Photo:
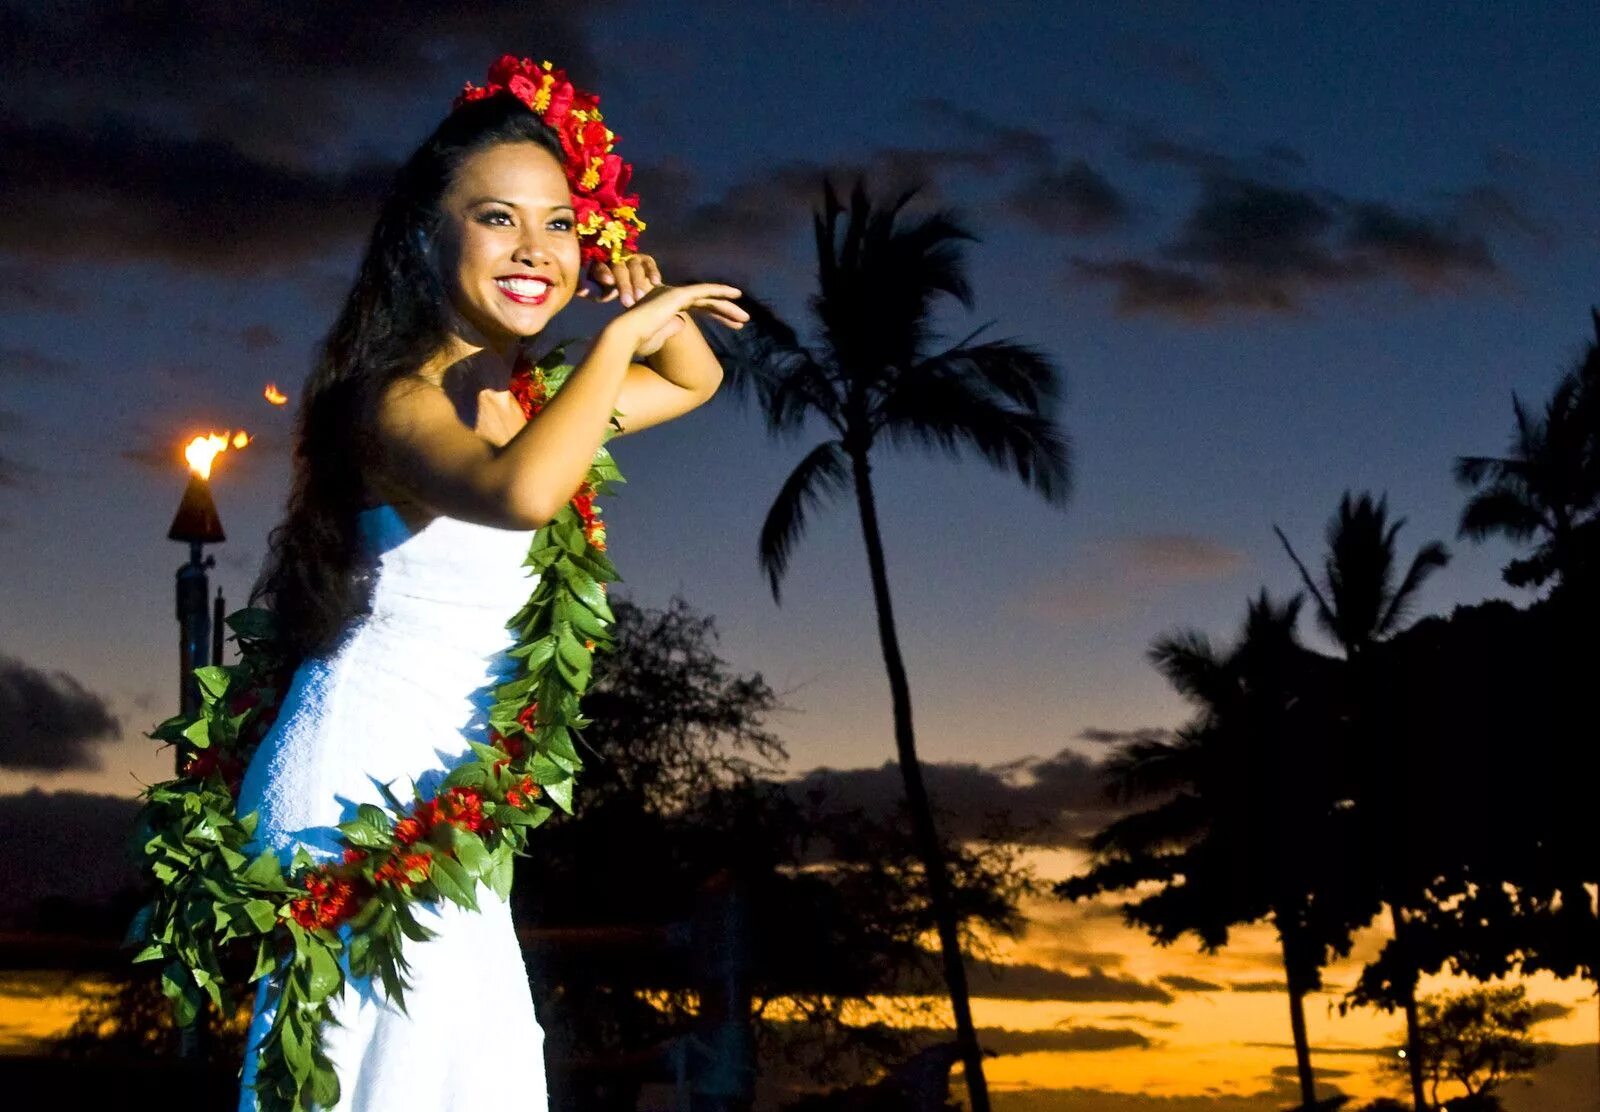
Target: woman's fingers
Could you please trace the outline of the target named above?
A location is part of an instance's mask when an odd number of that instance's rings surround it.
[[[604,268],[604,264],[597,264],[596,282],[603,287],[603,292],[593,299],[598,304],[606,304],[618,298],[619,292],[616,286],[614,275],[608,266]]]
[[[619,270],[620,284],[624,287],[621,296],[624,306],[630,306],[645,295],[652,288],[663,284],[653,259],[646,255],[634,255],[625,260]]]
[[[751,315],[735,302],[740,292],[732,287],[713,287],[713,292],[698,298],[696,304],[715,309],[720,313],[741,321],[748,321]]]
[[[719,322],[733,328],[741,327],[751,319],[747,312],[732,302],[721,298],[706,298],[696,302],[691,308],[704,311]]]

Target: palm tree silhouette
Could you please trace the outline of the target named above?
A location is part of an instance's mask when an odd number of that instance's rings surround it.
[[[973,448],[994,466],[1016,476],[1052,504],[1065,504],[1070,488],[1069,443],[1047,411],[1058,396],[1058,371],[1038,350],[1006,339],[973,343],[986,324],[949,347],[931,352],[930,312],[940,293],[973,307],[959,242],[976,239],[946,210],[896,225],[896,217],[920,187],[909,189],[887,208],[874,208],[858,178],[841,241],[837,223],[845,211],[826,178],[823,213],[814,213],[819,288],[808,301],[822,341],[814,348],[801,343],[793,329],[753,296],[740,299],[753,318],[745,330],[714,339],[736,396],[756,395],[771,433],[800,435],[809,417],[821,418],[830,435],[807,454],[781,486],[759,534],[759,559],[776,603],[791,554],[804,532],[808,510],[848,491],[855,494],[866,548],[879,636],[892,699],[895,742],[919,854],[923,859],[973,1112],[988,1112],[989,1102],[974,1028],[946,864],[916,749],[909,687],[894,619],[869,455],[880,443],[938,450],[954,456]]]
[[[1374,503],[1368,492],[1353,500],[1348,490],[1327,526],[1323,584],[1317,584],[1278,525],[1273,527],[1314,600],[1317,624],[1339,644],[1351,673],[1351,686],[1358,707],[1352,768],[1360,782],[1358,799],[1380,846],[1378,877],[1391,918],[1393,963],[1406,973],[1397,988],[1405,1015],[1413,1102],[1419,1112],[1427,1107],[1422,1079],[1416,990],[1420,956],[1408,922],[1413,897],[1419,896],[1415,863],[1406,859],[1411,816],[1405,792],[1396,786],[1406,781],[1391,774],[1396,752],[1406,741],[1389,728],[1385,707],[1392,704],[1381,668],[1372,664],[1372,647],[1399,632],[1425,579],[1450,561],[1443,543],[1431,541],[1417,552],[1400,583],[1395,585],[1396,535],[1406,519],[1387,522],[1386,495]]]
[[[1497,533],[1521,544],[1538,537],[1538,543],[1530,555],[1512,560],[1503,571],[1504,580],[1514,587],[1539,586],[1553,578],[1570,587],[1576,579],[1592,585],[1600,568],[1600,314],[1594,313],[1596,336],[1577,366],[1562,376],[1540,415],[1532,417],[1514,392],[1512,398],[1516,427],[1506,456],[1462,456],[1455,461],[1454,476],[1460,485],[1478,490],[1461,512],[1458,535],[1478,542]]]
[[[1279,933],[1303,1109],[1317,1108],[1303,997],[1321,987],[1321,971],[1330,954],[1348,954],[1354,931],[1372,918],[1377,903],[1345,867],[1348,817],[1333,794],[1327,767],[1335,746],[1331,711],[1337,691],[1327,660],[1299,645],[1295,632],[1303,595],[1276,605],[1264,591],[1250,603],[1239,639],[1231,649],[1217,650],[1203,633],[1189,631],[1161,638],[1150,648],[1150,659],[1198,713],[1169,739],[1141,740],[1121,746],[1106,764],[1107,786],[1115,800],[1154,799],[1154,806],[1123,816],[1093,836],[1091,871],[1056,885],[1056,895],[1074,900],[1157,882],[1161,888],[1123,907],[1124,917],[1164,946],[1191,932],[1209,954],[1227,944],[1231,927],[1268,919]]]

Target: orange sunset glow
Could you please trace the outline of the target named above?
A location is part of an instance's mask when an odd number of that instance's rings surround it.
[[[977,947],[989,960],[969,960],[975,1024],[996,1054],[986,1065],[991,1088],[1009,1097],[1006,1107],[1042,1107],[1043,1093],[1071,1112],[1099,1112],[1100,1108],[1271,1112],[1289,1103],[1293,1064],[1278,942],[1269,926],[1240,929],[1220,952],[1207,956],[1187,942],[1163,949],[1121,922],[1112,902],[1078,906],[1047,898],[1024,901],[1029,924],[1020,939],[988,938]],[[1381,1067],[1398,1055],[1402,1018],[1363,1008],[1340,1015],[1339,998],[1387,935],[1374,927],[1359,934],[1351,956],[1327,968],[1325,989],[1307,998],[1307,1016],[1319,1077],[1358,1102],[1403,1095],[1403,1081]],[[1586,984],[1541,976],[1519,979],[1548,1016],[1535,1030],[1540,1041],[1563,1048],[1530,1087],[1515,1085],[1504,1092],[1507,1112],[1581,1112],[1597,1080],[1592,1047],[1597,1001]],[[81,999],[106,990],[102,978],[58,973],[15,973],[0,975],[0,1053],[31,1053],[70,1028]],[[922,1026],[950,1024],[948,1001],[940,997],[874,997],[869,1006],[846,1009],[845,1020]],[[1068,851],[1032,851],[1029,862],[1044,876],[1057,877],[1083,860]],[[1466,987],[1467,979],[1432,975],[1420,985],[1424,993]],[[765,1015],[778,1019],[788,1012],[785,999],[766,1001]],[[958,1102],[965,1094],[958,1083],[951,1092]],[[1128,1103],[1100,1104],[1113,1096]]]

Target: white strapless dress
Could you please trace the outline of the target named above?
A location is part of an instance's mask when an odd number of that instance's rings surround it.
[[[258,847],[275,849],[286,864],[297,846],[319,861],[339,859],[336,824],[354,817],[358,803],[383,804],[380,782],[408,801],[413,781],[430,797],[448,770],[471,755],[467,741],[485,742],[492,687],[515,673],[509,621],[534,589],[529,569],[522,566],[533,532],[499,529],[439,516],[414,533],[392,507],[384,505],[361,512],[362,541],[376,561],[372,608],[334,652],[305,661],[295,674],[278,718],[258,749],[242,781],[237,811],[259,813]],[[465,1112],[503,1106],[540,1112],[548,1109],[542,1030],[536,1020],[524,962],[507,904],[480,884],[477,913],[448,904],[418,906],[418,917],[437,937],[404,945],[411,986],[402,1013],[373,979],[350,980],[333,1008],[338,1023],[322,1036],[342,1086],[337,1112]],[[254,1112],[255,1046],[271,1027],[274,985],[261,981],[244,1062],[240,1112]]]

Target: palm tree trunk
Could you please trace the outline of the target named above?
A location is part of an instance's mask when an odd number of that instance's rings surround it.
[[[1405,1013],[1407,1028],[1408,1050],[1408,1064],[1413,1093],[1414,1105],[1418,1112],[1425,1112],[1430,1106],[1423,1095],[1423,1083],[1422,1062],[1416,1049],[1420,1043],[1420,1029],[1416,999],[1415,982],[1407,990],[1405,1001]]]
[[[956,1024],[971,1112],[989,1112],[990,1106],[979,1046],[971,1016],[969,995],[946,865],[915,747],[909,687],[894,622],[881,539],[870,480],[870,466],[864,453],[852,453],[853,473],[871,577],[881,645],[891,690],[896,750],[906,790],[915,841],[928,879],[929,895],[940,939],[944,972]]]
[[[1421,1036],[1416,996],[1417,981],[1410,952],[1407,932],[1402,913],[1392,901],[1389,906],[1392,930],[1405,962],[1410,979],[1405,987],[1403,1002],[1406,1025],[1408,1070],[1411,1083],[1414,1108],[1417,1112],[1426,1112],[1430,1105],[1424,1093],[1423,1063],[1420,1052]]]
[[[1314,1076],[1311,1063],[1303,1001],[1304,995],[1296,969],[1289,933],[1294,929],[1285,922],[1278,924],[1283,955],[1290,1006],[1291,1025],[1303,1108],[1311,1110],[1315,1103]]]

